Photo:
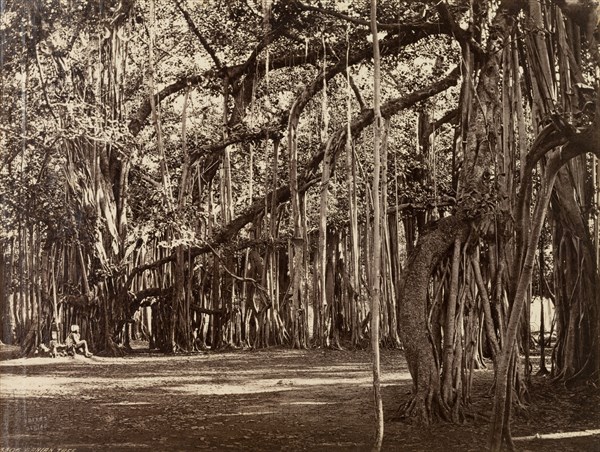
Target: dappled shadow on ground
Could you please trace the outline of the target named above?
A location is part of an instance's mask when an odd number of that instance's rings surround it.
[[[369,450],[373,434],[373,418],[370,358],[368,352],[298,351],[273,349],[252,352],[206,353],[184,356],[165,356],[138,354],[124,358],[40,358],[0,361],[0,383],[3,447],[55,447],[83,450],[265,450]],[[387,421],[384,446],[385,450],[476,451],[485,449],[488,427],[486,419],[479,418],[464,425],[442,425],[423,427]],[[388,419],[410,394],[411,383],[402,352],[384,350],[382,360],[384,406]],[[565,411],[571,405],[561,407],[563,425],[557,412],[531,411],[530,417],[516,416],[515,436],[590,428],[597,421],[588,416],[578,423],[576,417],[565,419]],[[598,435],[567,439],[522,439],[519,447],[528,450],[593,450],[599,446]],[[488,414],[491,406],[489,391],[490,371],[476,371],[473,412]],[[540,398],[542,409],[548,401]]]

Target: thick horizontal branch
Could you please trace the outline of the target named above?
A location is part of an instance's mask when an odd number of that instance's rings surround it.
[[[190,76],[183,76],[164,88],[154,96],[156,105],[171,95],[179,93],[189,86],[194,86],[199,84],[205,80],[226,77],[232,83],[244,76],[255,74],[261,75],[265,72],[266,61],[256,61],[256,55],[254,52],[245,63],[227,67],[221,67],[217,70],[210,70],[203,73]],[[312,64],[318,61],[323,53],[319,48],[307,53],[288,54],[280,56],[273,56],[269,61],[269,70],[274,70],[308,64]],[[137,136],[140,132],[152,111],[150,97],[147,97],[142,103],[129,123],[128,127],[133,136]]]
[[[166,98],[183,90],[187,87],[196,85],[210,76],[210,70],[208,73],[182,77],[173,83],[165,87],[154,96],[156,105]],[[128,128],[133,136],[137,136],[143,127],[152,110],[151,102],[151,98],[147,97],[142,103],[129,123]]]
[[[251,132],[247,131],[242,131],[232,134],[226,139],[216,143],[202,146],[194,150],[190,151],[191,162],[193,163],[201,158],[218,154],[224,151],[226,147],[234,144],[243,143],[254,142],[266,139],[279,139],[282,137],[281,133],[282,125],[271,125],[260,130]]]

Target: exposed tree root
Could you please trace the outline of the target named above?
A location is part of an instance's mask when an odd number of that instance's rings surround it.
[[[111,337],[107,337],[107,342],[104,349],[97,354],[97,356],[108,357],[122,357],[126,355],[124,348],[115,343]]]
[[[443,402],[441,395],[437,389],[424,388],[423,390],[417,390],[412,393],[408,401],[401,405],[392,419],[412,422],[413,421],[420,425],[429,425],[440,420],[448,422],[454,422],[457,420],[454,415],[454,410]],[[458,400],[457,411],[460,419],[464,419],[462,404]]]

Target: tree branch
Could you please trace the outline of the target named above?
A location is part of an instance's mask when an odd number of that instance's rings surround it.
[[[262,285],[256,280],[252,278],[248,277],[241,277],[236,274],[229,269],[226,264],[224,260],[218,252],[208,243],[207,246],[213,254],[220,262],[222,267],[230,276],[238,281],[243,282],[249,282],[264,294],[265,300],[269,300],[269,294],[266,288]]]
[[[349,80],[352,91],[353,91],[358,102],[361,110],[365,110],[367,108],[361,93],[356,84],[353,77],[349,75]]]
[[[177,7],[184,17],[190,29],[199,40],[203,47],[212,59],[219,70],[222,69],[223,66],[215,51],[204,37],[200,32],[196,26],[188,12],[182,7],[180,0],[175,3]]]
[[[478,55],[481,56],[485,55],[485,51],[478,42],[477,43],[469,31],[463,30],[459,25],[445,2],[442,1],[437,3],[436,8],[437,6],[438,13],[442,21],[449,27],[450,33],[457,41],[466,43],[473,52]]]
[[[250,132],[246,131],[242,131],[238,133],[231,134],[227,139],[213,144],[202,146],[190,152],[191,163],[194,163],[201,158],[210,155],[214,155],[223,152],[226,147],[235,144],[245,142],[253,142],[269,138],[274,139],[281,138],[282,123],[279,125],[274,125],[266,127],[258,131]]]
[[[154,96],[154,101],[157,104],[169,96],[177,93],[189,86],[196,85],[207,78],[210,78],[212,71],[209,71],[203,74],[199,74],[192,76],[183,76],[173,83],[165,87]],[[152,110],[150,97],[147,97],[142,103],[133,117],[130,121],[128,127],[133,136],[137,136],[143,127]]]

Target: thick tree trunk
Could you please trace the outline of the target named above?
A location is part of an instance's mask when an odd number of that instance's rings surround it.
[[[326,295],[326,288],[329,281],[327,281],[327,263],[331,256],[328,256],[327,231],[327,216],[329,189],[331,169],[331,155],[330,142],[328,142],[323,161],[322,177],[321,182],[320,204],[318,230],[318,245],[317,249],[318,259],[318,292],[317,307],[314,312],[319,318],[318,324],[321,325],[321,330],[316,332],[320,348],[329,345],[328,341],[329,337],[325,327],[327,323],[328,301]]]
[[[406,352],[406,357],[413,380],[413,397],[405,414],[417,416],[421,421],[428,423],[438,416],[448,417],[440,393],[440,367],[433,349],[428,314],[426,309],[429,286],[433,269],[446,254],[455,240],[464,241],[471,224],[475,225],[480,218],[480,198],[490,190],[486,182],[488,169],[493,167],[498,142],[500,106],[499,82],[502,53],[496,50],[504,46],[510,33],[512,20],[509,12],[501,7],[496,13],[490,28],[491,32],[487,46],[491,52],[481,70],[473,106],[465,128],[463,165],[459,187],[459,206],[456,214],[433,223],[420,237],[416,246],[409,257],[401,288],[399,292],[401,336]],[[468,91],[471,85],[465,84],[463,88]],[[463,98],[471,98],[463,92]]]
[[[447,411],[442,404],[439,365],[431,341],[431,334],[427,309],[425,309],[432,271],[456,240],[464,241],[469,228],[469,223],[462,215],[441,218],[431,229],[424,232],[408,261],[399,292],[399,318],[401,326],[400,337],[405,348],[405,354],[410,372],[413,378],[413,397],[406,408],[405,415],[415,416],[424,423],[428,423],[440,416],[447,417]]]

